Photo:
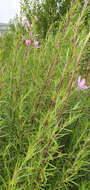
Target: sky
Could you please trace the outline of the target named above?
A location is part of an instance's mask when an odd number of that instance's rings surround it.
[[[0,0],[0,23],[8,23],[10,19],[13,19],[17,13],[18,15],[20,11],[20,0]]]

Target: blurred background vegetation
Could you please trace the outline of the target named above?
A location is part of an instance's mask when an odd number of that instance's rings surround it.
[[[59,26],[60,20],[63,20],[65,15],[67,11],[69,11],[71,0],[40,0],[42,1],[37,0],[33,1],[27,0],[23,0],[22,5],[22,9],[24,13],[30,22],[32,22],[32,18],[34,14],[35,15],[38,17],[38,24],[36,21],[36,29],[37,33],[40,33],[41,37],[44,38],[46,37],[46,35],[50,28],[52,28],[53,35],[54,33],[55,35],[57,31]],[[88,8],[84,20],[85,18],[85,24],[88,30],[89,28],[89,11],[88,11],[90,4],[88,4]],[[81,9],[82,9],[84,2],[84,0],[79,0],[77,1],[81,3]],[[76,3],[73,0],[72,1],[72,3]]]

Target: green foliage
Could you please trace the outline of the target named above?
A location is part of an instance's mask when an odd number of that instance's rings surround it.
[[[89,46],[88,42],[90,37],[90,34],[86,28],[84,20],[87,10],[86,2],[82,12],[81,7],[81,3],[76,0],[67,13],[59,23],[59,28],[55,35],[53,35],[52,29],[48,31],[45,41],[35,36],[35,22],[39,23],[32,18],[32,29],[27,27],[22,21],[16,21],[16,28],[12,28],[13,32],[14,33],[8,34],[1,39],[2,47],[0,44],[0,190],[81,190],[90,190],[90,124],[89,120],[90,104],[89,98],[90,94],[90,87],[86,90],[78,88],[77,90],[77,80],[80,75],[86,79],[86,85],[89,86],[89,77],[88,70],[90,66],[88,62],[89,58],[87,58]],[[33,42],[40,39],[40,49],[35,47]],[[26,39],[30,39],[31,43],[29,47],[27,47],[25,41]],[[30,35],[32,31],[32,38]],[[5,50],[9,47],[8,51]]]
[[[70,7],[70,3],[74,4],[74,1],[68,0],[45,0],[41,1],[37,0],[33,1],[27,0],[23,0],[22,3],[22,9],[24,14],[31,23],[32,23],[33,17],[35,15],[37,15],[38,19],[38,24],[36,21],[35,23],[36,27],[35,28],[36,32],[40,34],[42,38],[45,38],[46,36],[48,31],[52,28],[53,34],[56,34],[56,30],[57,32],[59,28],[59,23],[62,21],[63,17],[68,12]],[[85,24],[87,29],[89,32],[89,13],[90,3],[88,3],[86,12],[84,16],[84,26]],[[84,4],[84,0],[79,0],[79,4],[81,8],[81,10]]]
[[[4,35],[0,40],[0,45],[1,55],[0,59],[2,57],[3,60],[4,58],[6,62],[6,60],[10,54],[11,50],[13,46],[13,34],[11,33],[6,32],[6,34],[4,34]]]
[[[24,13],[30,22],[31,22],[32,18],[33,15],[37,15],[38,19],[38,25],[36,22],[36,29],[37,33],[40,33],[41,35],[41,37],[45,38],[48,31],[51,26],[52,26],[53,30],[53,33],[56,33],[57,29],[58,29],[60,20],[61,20],[62,16],[64,16],[68,9],[69,9],[70,1],[70,0],[65,1],[63,0],[51,0],[47,1],[49,0],[40,1],[36,0],[37,1],[33,1],[31,2],[33,3],[29,3],[32,1],[27,0],[28,1],[24,0],[23,5],[23,9]]]

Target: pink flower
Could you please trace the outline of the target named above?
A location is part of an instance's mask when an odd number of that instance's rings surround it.
[[[37,22],[38,19],[37,16],[34,16],[34,18]]]
[[[32,28],[32,23],[31,25],[27,19],[26,23],[27,27]]]
[[[29,40],[24,41],[26,42],[27,47],[29,47],[31,43],[31,41]]]
[[[34,45],[36,48],[40,48],[40,46],[38,46],[39,41],[38,43],[38,41],[34,41]]]
[[[79,76],[78,79],[78,88],[80,88],[84,90],[88,89],[89,87],[85,85],[86,81],[87,80],[83,79],[81,81],[81,76]]]

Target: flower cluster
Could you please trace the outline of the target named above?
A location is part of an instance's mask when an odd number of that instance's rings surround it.
[[[38,46],[39,41],[38,43],[38,41],[34,41],[34,45],[36,48],[40,48],[40,46]]]
[[[29,40],[24,41],[26,42],[27,47],[29,47],[31,43],[31,41]]]
[[[39,44],[38,46],[39,42],[34,40],[34,42],[31,38],[30,40],[25,40],[26,45],[28,48],[31,44],[31,41],[33,41],[33,43],[36,48],[40,48]],[[30,33],[32,29],[32,23],[31,25],[27,19],[26,24],[26,26],[30,29]],[[34,16],[34,18],[37,22],[38,19],[37,16]],[[34,35],[37,36],[39,36],[39,34]]]
[[[32,23],[31,25],[27,19],[26,24],[28,28],[32,28]]]
[[[81,89],[85,90],[89,88],[90,87],[85,85],[86,81],[87,80],[83,79],[81,81],[81,76],[79,76],[78,79],[78,88]]]

